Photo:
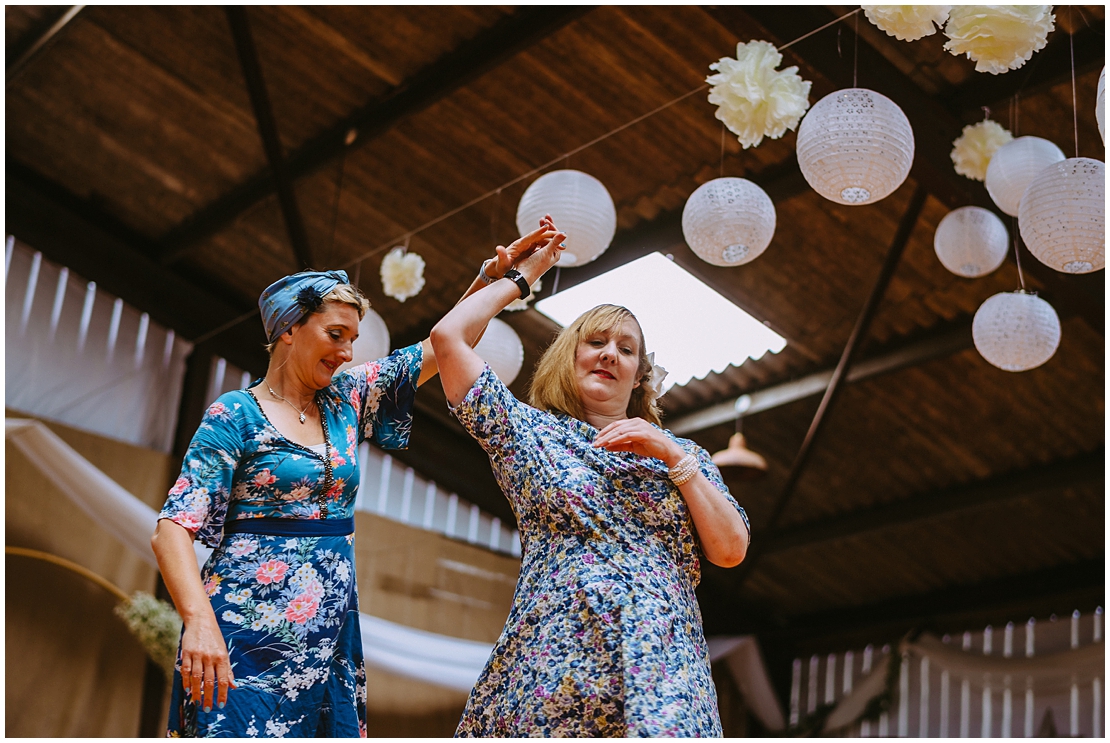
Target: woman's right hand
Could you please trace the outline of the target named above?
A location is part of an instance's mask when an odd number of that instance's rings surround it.
[[[229,688],[237,688],[230,665],[227,647],[214,614],[209,609],[208,616],[202,616],[186,624],[181,643],[181,676],[185,693],[190,696],[197,705],[202,705],[206,712],[211,711],[214,700],[220,709],[225,705]]]
[[[552,233],[549,231],[555,227],[550,221],[550,217],[545,218],[546,226],[550,224],[550,229],[543,234],[549,235],[544,243],[535,248],[527,257],[517,263],[516,267],[531,286],[545,273],[557,264],[565,247],[564,242],[567,236],[565,233],[556,231]]]

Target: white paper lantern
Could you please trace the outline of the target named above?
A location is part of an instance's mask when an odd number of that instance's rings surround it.
[[[516,222],[521,235],[531,232],[539,226],[539,221],[546,213],[551,215],[557,228],[567,235],[565,248],[559,262],[560,266],[579,266],[593,261],[608,248],[616,229],[616,212],[613,200],[604,185],[595,177],[576,170],[560,170],[545,174],[532,183],[524,193],[518,206]]]
[[[337,374],[354,366],[386,357],[390,352],[390,338],[388,329],[382,318],[373,310],[368,308],[363,318],[359,324],[359,335],[352,345],[352,360],[338,368]]]
[[[1019,217],[1020,233],[1031,253],[1043,263],[1058,271],[1077,274],[1101,270],[1105,265],[1105,225],[1104,214],[1105,168],[1103,162],[1088,158],[1071,158],[1047,167],[1030,182],[1022,199]]]
[[[799,128],[796,147],[799,166],[807,182],[822,196],[839,204],[862,205],[877,202],[897,189],[905,180],[910,170],[914,154],[914,135],[908,119],[894,102],[882,95],[866,89],[850,88],[829,94],[812,107]]]
[[[770,197],[756,184],[742,178],[728,177],[711,180],[695,190],[686,202],[682,217],[682,229],[686,241],[695,254],[707,262],[719,266],[735,266],[749,262],[759,256],[768,246],[773,236],[776,223],[776,212]]]
[[[518,375],[523,363],[524,355],[522,342],[513,328],[504,321],[495,318],[490,321],[485,333],[474,350],[491,368],[505,385],[510,385]]]
[[[1042,171],[1051,164],[1065,160],[1065,156],[1061,149],[1048,140],[1031,136],[1024,136],[1015,139],[999,148],[991,158],[986,173],[985,184],[989,194],[996,205],[1005,213],[1017,217],[1022,196],[1029,183]]]
[[[1009,240],[1008,231],[1000,218],[991,211],[975,206],[966,206],[954,210],[945,216],[939,224],[934,237],[934,248],[941,263],[951,272],[957,275],[970,278],[983,276],[996,270],[1006,258]]]
[[[1100,137],[1105,142],[1104,126],[1105,124],[1105,66],[1100,75],[1097,89],[1095,114]]]
[[[1018,291],[997,294],[986,300],[975,314],[972,330],[974,345],[984,359],[996,367],[1008,371],[1024,371],[1040,366],[1051,358],[1059,345],[1061,328],[1057,313],[1047,302],[1033,294]]]

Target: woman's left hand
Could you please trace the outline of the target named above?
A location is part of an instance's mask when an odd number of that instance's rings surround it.
[[[487,273],[490,277],[500,277],[537,249],[542,246],[557,232],[550,215],[546,215],[540,220],[538,229],[519,238],[507,247],[498,245],[495,249],[497,255],[493,265]]]
[[[669,467],[673,467],[686,456],[685,450],[667,436],[660,430],[641,418],[635,417],[614,422],[604,427],[594,439],[593,446],[611,451],[625,451],[662,460]]]

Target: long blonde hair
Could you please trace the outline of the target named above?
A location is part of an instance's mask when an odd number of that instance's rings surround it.
[[[537,409],[562,412],[580,420],[585,420],[585,410],[582,404],[575,374],[575,360],[579,341],[596,333],[617,330],[627,318],[635,321],[639,332],[639,385],[632,390],[626,413],[629,417],[639,417],[661,427],[661,412],[645,383],[652,382],[652,366],[648,359],[642,330],[632,312],[621,306],[605,304],[597,306],[579,316],[573,323],[562,330],[543,354],[537,365],[530,384],[528,403]]]

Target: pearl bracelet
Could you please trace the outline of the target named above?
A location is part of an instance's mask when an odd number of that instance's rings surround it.
[[[699,471],[697,460],[693,454],[688,454],[673,467],[669,468],[668,474],[673,483],[677,486],[681,486],[691,480]]]

